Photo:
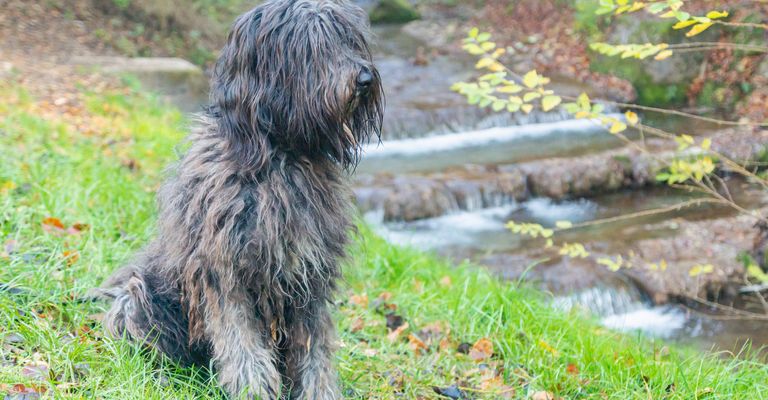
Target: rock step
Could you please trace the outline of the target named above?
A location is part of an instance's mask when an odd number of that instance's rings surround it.
[[[161,57],[138,58],[103,56],[78,56],[69,60],[72,64],[94,68],[106,74],[129,74],[137,77],[145,89],[158,93],[167,100],[181,109],[188,112],[200,111],[202,107],[207,101],[209,86],[208,80],[201,68],[185,60],[179,58]]]
[[[661,166],[657,158],[671,158],[675,153],[662,151],[669,148],[669,142],[650,140],[645,143],[652,150],[658,151],[655,159],[631,147],[607,151],[588,156],[568,158],[556,158],[512,165],[468,165],[443,172],[430,174],[395,176],[386,174],[357,176],[354,184],[357,203],[361,211],[384,210],[384,222],[409,221],[436,217],[458,211],[469,211],[508,204],[514,201],[522,201],[532,197],[548,197],[556,200],[578,197],[588,197],[624,189],[641,187],[656,184],[656,175]],[[712,149],[734,160],[745,161],[754,160],[763,155],[768,144],[768,130],[738,129],[726,129],[709,136],[712,140]]]

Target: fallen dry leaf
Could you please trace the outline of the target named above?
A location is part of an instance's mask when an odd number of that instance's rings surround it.
[[[475,343],[469,351],[469,355],[473,360],[477,362],[485,360],[489,358],[493,355],[493,344],[489,339],[485,338],[481,338]]]
[[[438,347],[440,351],[444,351],[452,347],[452,343],[450,339],[446,336],[441,339],[439,343]]]
[[[531,396],[531,400],[556,400],[555,396],[552,393],[544,391],[540,391],[533,393]]]
[[[409,345],[416,355],[421,355],[422,350],[427,351],[429,348],[419,337],[413,334],[408,335]]]
[[[42,225],[43,229],[50,232],[51,231],[64,230],[65,226],[60,219],[53,217],[47,217],[42,221]]]
[[[80,223],[76,223],[67,229],[67,233],[74,235],[76,235],[88,230],[91,227],[87,224]]]
[[[32,380],[43,381],[47,379],[49,374],[49,368],[47,364],[37,362],[26,365],[22,368],[21,375]]]
[[[577,375],[579,374],[579,370],[577,366],[575,364],[571,363],[569,364],[568,364],[566,368],[566,372],[571,375]]]
[[[350,331],[354,333],[357,332],[361,331],[365,326],[364,320],[361,318],[356,318],[352,323],[350,327]]]
[[[79,259],[79,253],[75,250],[67,250],[62,253],[62,254],[66,261],[68,266],[71,266],[76,263]]]
[[[409,325],[406,321],[405,323],[401,325],[397,328],[389,333],[387,337],[390,342],[395,342],[406,329],[407,329]]]
[[[368,298],[367,294],[364,294],[360,295],[352,295],[350,298],[350,302],[353,304],[363,308],[367,308],[368,306]]]
[[[17,383],[19,384],[0,384],[0,392],[5,394],[5,399],[23,399],[28,400],[40,398],[40,394],[44,394],[47,390],[44,386],[28,385]]]

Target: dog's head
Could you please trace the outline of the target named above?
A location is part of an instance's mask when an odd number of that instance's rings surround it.
[[[328,157],[347,167],[356,165],[362,144],[372,136],[379,137],[383,113],[383,93],[378,72],[374,66],[367,42],[368,28],[366,15],[361,9],[345,1],[335,0],[269,0],[236,20],[215,69],[212,94],[212,103],[220,117],[220,125],[227,135],[244,142],[258,140],[254,135],[264,136],[274,150],[312,158]]]

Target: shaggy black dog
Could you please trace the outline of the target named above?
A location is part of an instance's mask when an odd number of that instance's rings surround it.
[[[357,164],[362,143],[380,134],[383,110],[383,94],[367,43],[367,21],[363,10],[340,0],[269,0],[236,20],[215,69],[210,108],[202,118],[201,127],[189,137],[190,147],[159,193],[160,210],[158,235],[132,262],[115,273],[103,286],[114,302],[104,321],[110,334],[146,343],[181,363],[207,366],[212,361],[221,384],[231,395],[264,398],[336,399],[341,397],[332,363],[335,337],[329,306],[351,229],[351,194],[343,178]]]

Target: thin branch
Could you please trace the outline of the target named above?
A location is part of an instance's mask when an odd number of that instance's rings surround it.
[[[700,311],[691,307],[686,308],[698,314],[705,315],[711,319],[720,320],[768,320],[768,314],[760,314],[753,312],[742,310],[729,306],[724,305],[697,297],[688,296],[684,296],[684,298],[700,304],[717,310],[721,312],[726,312],[733,315],[723,316],[714,315]]]
[[[768,24],[756,23],[733,22],[722,21],[718,20],[713,20],[712,23],[722,25],[734,27],[750,28],[754,28],[759,29],[768,30]]]
[[[658,208],[636,212],[635,213],[623,214],[618,216],[594,220],[581,223],[575,224],[568,228],[563,228],[555,229],[556,231],[560,231],[586,227],[638,218],[656,215],[677,211],[683,208],[694,206],[699,206],[706,203],[722,204],[726,204],[729,202],[721,199],[711,198],[701,198],[678,203],[666,207]]]
[[[717,49],[731,49],[747,51],[760,52],[764,53],[768,51],[768,47],[763,46],[725,42],[694,42],[690,43],[670,44],[667,49],[674,50],[679,53],[683,50],[693,50],[697,51]]]
[[[756,123],[748,121],[729,121],[713,118],[701,116],[676,110],[672,110],[627,103],[613,101],[601,99],[593,99],[594,102],[611,105],[619,107],[647,111],[670,115],[674,115],[726,126],[748,126],[768,128],[768,123]],[[578,97],[570,96],[560,96],[564,99],[572,101],[576,101]]]

